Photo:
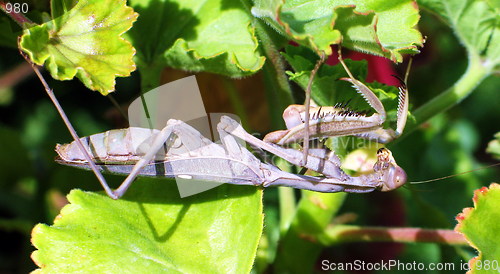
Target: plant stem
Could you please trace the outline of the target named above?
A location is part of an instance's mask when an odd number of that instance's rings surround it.
[[[27,63],[21,63],[14,68],[2,75],[0,75],[0,89],[13,87],[23,80],[34,73],[33,72],[31,65]]]
[[[449,245],[462,245],[467,246],[468,244],[464,237],[459,233],[453,230],[441,229],[402,228],[372,227],[364,227],[348,225],[336,225],[327,229],[323,235],[318,235],[317,240],[325,246],[329,246],[341,243],[352,242],[388,242],[411,243],[415,243],[419,242],[426,243],[437,243]]]
[[[24,25],[27,24],[33,24],[33,22],[22,14],[22,13],[9,12],[8,13],[6,5],[8,4],[3,1],[0,1],[0,10],[4,11],[4,12],[20,26],[24,29],[25,28]]]
[[[256,32],[261,42],[264,54],[266,56],[267,60],[263,67],[264,79],[266,87],[266,92],[267,100],[271,117],[272,129],[279,129],[284,127],[284,123],[282,119],[282,112],[287,106],[293,103],[291,87],[290,86],[285,71],[285,65],[279,51],[275,47],[271,36],[268,34],[269,28],[255,18],[254,23],[256,27]]]
[[[280,220],[280,235],[284,235],[289,228],[295,214],[296,208],[296,200],[294,194],[294,188],[280,187],[278,189],[280,200],[279,198]]]
[[[489,75],[490,75],[492,69],[491,64],[484,63],[480,56],[470,50],[468,58],[469,63],[465,73],[462,76],[454,85],[413,112],[415,120],[410,120],[405,130],[404,136],[410,133],[414,130],[421,124],[425,122],[437,114],[445,111],[451,107],[459,103],[469,95],[470,95],[477,85]]]
[[[278,44],[269,33],[273,31],[259,19],[254,18],[252,22],[256,29],[256,33],[259,38],[262,50],[267,59],[263,67],[264,81],[266,88],[266,95],[269,108],[271,124],[272,129],[280,129],[285,127],[282,117],[283,110],[289,105],[293,103],[292,92],[285,71],[285,63],[279,51],[275,46]],[[289,189],[279,188],[280,214],[280,232],[283,236],[286,234],[296,213],[296,201],[293,189]],[[250,12],[250,5],[246,1],[242,1]],[[284,170],[289,169],[289,164],[280,166]]]
[[[128,116],[118,102],[112,95],[113,94],[109,94],[105,97],[108,97],[110,101],[113,105],[119,112],[126,121],[129,122]]]
[[[299,203],[293,220],[286,234],[281,241],[279,249],[285,252],[278,252],[275,262],[276,272],[283,272],[289,269],[293,269],[298,273],[304,273],[310,271],[313,267],[317,257],[320,253],[323,247],[316,241],[316,235],[322,235],[330,223],[332,218],[337,212],[344,201],[347,193],[322,193],[307,191],[302,191],[302,197]]]

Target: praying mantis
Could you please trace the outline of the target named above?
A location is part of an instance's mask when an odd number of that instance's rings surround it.
[[[221,141],[217,143],[205,137],[197,130],[180,120],[170,119],[161,131],[133,127],[126,129],[110,131],[81,138],[86,151],[98,165],[98,170],[129,175],[115,191],[104,184],[107,195],[114,199],[122,197],[138,175],[168,177],[192,180],[213,181],[241,185],[250,185],[266,187],[275,186],[284,186],[321,192],[345,192],[364,193],[376,190],[389,191],[402,186],[406,181],[406,173],[397,164],[389,150],[385,148],[379,149],[372,172],[358,176],[350,176],[341,169],[341,161],[335,153],[325,148],[316,148],[302,151],[284,146],[291,143],[302,141],[307,134],[313,138],[324,136],[342,136],[351,135],[384,143],[391,141],[402,133],[406,122],[408,109],[408,92],[405,85],[400,87],[397,126],[396,130],[386,129],[382,126],[386,118],[386,112],[381,102],[371,90],[359,80],[355,79],[339,55],[339,60],[350,77],[341,79],[349,82],[376,112],[370,116],[354,112],[341,107],[312,107],[307,110],[305,106],[291,105],[285,110],[283,116],[288,129],[269,133],[262,141],[246,132],[240,124],[228,116],[222,116],[217,126]],[[323,175],[319,176],[302,175],[285,172],[273,165],[260,161],[238,139],[278,156],[295,165],[307,168]],[[89,163],[75,141],[64,145],[57,145],[56,151],[62,164],[89,169]],[[308,128],[304,122],[307,111],[311,112]]]

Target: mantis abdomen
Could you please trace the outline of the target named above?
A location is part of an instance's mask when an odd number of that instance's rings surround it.
[[[97,163],[110,164],[124,164],[137,162],[149,149],[150,145],[159,131],[154,129],[150,129],[131,127],[129,128],[112,130],[101,133],[88,136],[80,139],[93,160]],[[64,161],[76,163],[86,162],[83,154],[77,146],[75,141],[63,145],[57,144],[56,151]],[[166,155],[162,150],[157,155],[162,158],[161,155]]]

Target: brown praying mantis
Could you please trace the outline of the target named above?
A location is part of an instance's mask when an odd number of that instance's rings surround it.
[[[341,79],[349,82],[376,112],[370,116],[354,112],[341,107],[307,107],[299,105],[291,105],[285,110],[283,116],[288,129],[269,133],[263,141],[246,132],[240,124],[228,116],[222,116],[217,126],[221,142],[214,142],[183,121],[171,119],[161,131],[132,127],[120,130],[114,130],[81,138],[85,151],[81,150],[76,142],[56,146],[60,163],[88,169],[90,164],[83,153],[88,153],[101,171],[123,174],[129,175],[116,190],[112,190],[105,181],[101,181],[106,192],[112,198],[117,199],[123,195],[138,175],[177,178],[187,180],[211,181],[241,185],[268,186],[284,186],[321,192],[348,192],[363,193],[375,190],[388,191],[398,188],[406,183],[406,175],[403,169],[397,165],[390,151],[384,147],[377,152],[377,160],[371,173],[358,176],[350,176],[341,169],[341,161],[335,153],[325,148],[315,148],[302,151],[284,146],[291,143],[302,141],[307,134],[312,138],[324,136],[342,136],[351,135],[376,141],[380,143],[387,143],[400,135],[406,123],[408,108],[408,92],[405,85],[400,87],[397,126],[396,130],[382,128],[387,114],[380,100],[365,84],[354,78],[340,56],[339,60],[350,77]],[[295,165],[307,168],[323,175],[315,176],[294,174],[283,171],[271,164],[260,161],[238,139],[278,156]],[[307,124],[305,122],[308,110],[311,114]]]

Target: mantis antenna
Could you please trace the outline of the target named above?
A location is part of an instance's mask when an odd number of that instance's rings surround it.
[[[467,171],[456,174],[451,175],[438,178],[421,181],[410,182],[410,184],[421,184],[430,182],[437,181],[454,177],[469,173],[484,169],[500,165],[500,163],[495,163],[497,164],[494,164],[477,168],[472,170]]]

